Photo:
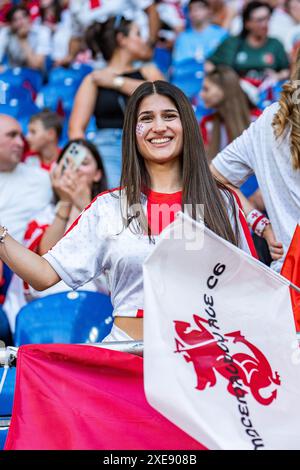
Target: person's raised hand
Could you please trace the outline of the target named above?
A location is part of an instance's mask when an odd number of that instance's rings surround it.
[[[100,87],[107,88],[113,88],[113,83],[114,77],[115,79],[118,74],[113,69],[109,67],[105,67],[105,68],[91,72],[91,76],[92,82],[96,85]]]
[[[72,194],[76,187],[76,171],[74,167],[74,163],[69,158],[67,161],[67,165],[63,158],[53,169],[50,174],[53,189],[57,195],[59,199],[63,201],[72,202]]]
[[[92,196],[91,195],[91,189],[89,185],[85,175],[78,172],[77,174],[76,183],[76,187],[72,194],[72,201],[73,203],[77,208],[80,212],[85,209],[85,207],[89,204],[90,204]]]
[[[263,237],[266,241],[267,242],[271,257],[274,261],[279,259],[284,255],[284,251],[282,243],[277,241],[274,234],[271,224],[270,224],[265,227],[265,228],[263,232]]]

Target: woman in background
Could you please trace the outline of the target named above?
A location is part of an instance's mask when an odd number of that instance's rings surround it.
[[[81,139],[76,139],[68,142],[62,150],[57,163],[51,174],[52,184],[55,195],[55,201],[47,206],[44,210],[36,214],[35,218],[29,223],[24,237],[24,244],[29,250],[42,255],[51,249],[63,236],[84,209],[100,193],[107,189],[107,182],[102,160],[95,146],[88,141]],[[9,320],[11,331],[15,330],[15,320],[19,311],[27,302],[39,297],[71,289],[63,282],[42,292],[34,290],[14,274],[8,289],[3,308]],[[85,149],[85,156],[79,167],[75,168],[71,160],[66,166],[65,155],[74,143]],[[84,290],[96,290],[107,293],[103,277],[84,286]]]
[[[256,1],[251,1],[245,7],[243,11],[243,31],[237,36],[232,36],[226,39],[208,59],[207,70],[212,70],[213,66],[222,64],[230,66],[237,72],[240,77],[246,78],[254,84],[260,83],[267,78],[278,81],[288,78],[289,74],[289,61],[283,46],[279,40],[268,36],[268,30],[272,9],[268,3]]]
[[[102,156],[107,175],[109,189],[120,185],[121,165],[121,150],[122,130],[127,99],[132,93],[143,81],[148,80],[152,81],[163,78],[161,72],[152,64],[137,67],[135,62],[144,60],[148,53],[148,46],[140,35],[139,27],[133,22],[120,17],[111,18],[104,23],[96,23],[90,26],[86,33],[86,41],[95,58],[101,53],[106,62],[106,66],[102,69],[90,73],[84,80],[77,93],[69,123],[69,138],[83,138],[90,119],[94,114],[97,128],[94,142]]]
[[[210,160],[233,140],[241,134],[250,124],[253,115],[257,117],[260,112],[252,112],[248,99],[241,87],[238,75],[231,67],[219,65],[212,71],[206,74],[201,94],[205,107],[213,110],[213,113],[203,118],[200,124],[208,158]]]

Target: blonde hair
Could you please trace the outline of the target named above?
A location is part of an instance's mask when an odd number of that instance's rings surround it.
[[[279,108],[277,112],[274,116],[272,124],[274,132],[275,138],[285,137],[289,130],[289,143],[291,155],[291,162],[294,170],[300,169],[300,104],[299,99],[297,99],[295,95],[297,91],[296,86],[300,84],[300,48],[298,48],[296,61],[294,64],[291,76],[291,80],[283,85],[281,95],[279,101]],[[295,84],[294,81],[298,81]]]
[[[238,76],[232,68],[224,65],[219,65],[211,72],[206,75],[206,78],[219,87],[223,92],[224,96],[222,102],[218,105],[216,114],[214,115],[212,135],[212,138],[207,150],[208,157],[210,161],[220,150],[221,138],[221,125],[224,123],[230,142],[240,135],[250,124],[250,107],[247,98],[240,85]]]

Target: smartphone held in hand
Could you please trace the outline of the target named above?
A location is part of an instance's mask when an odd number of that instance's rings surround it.
[[[75,142],[75,143],[70,144],[70,145],[67,149],[63,158],[64,158],[64,168],[68,167],[68,162],[72,161],[74,163],[76,170],[81,165],[86,155],[86,151],[85,147],[80,144]]]

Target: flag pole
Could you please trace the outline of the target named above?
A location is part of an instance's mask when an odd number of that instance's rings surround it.
[[[84,343],[80,345],[87,346],[91,346],[108,349],[134,354],[139,356],[143,356],[143,341],[118,341],[114,342],[92,343]],[[4,367],[6,365],[11,366],[17,358],[18,351],[18,347],[8,346],[9,347],[0,348],[0,367]]]
[[[293,289],[297,292],[300,293],[300,287],[299,287],[291,282],[289,280],[289,287]]]

